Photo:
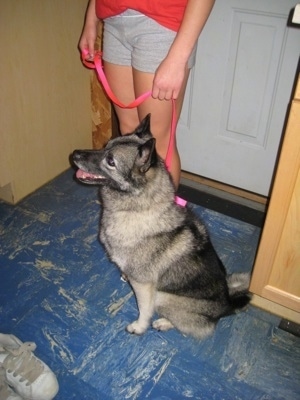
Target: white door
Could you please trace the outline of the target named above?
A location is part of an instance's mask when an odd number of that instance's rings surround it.
[[[296,0],[216,0],[212,13],[199,40],[196,65],[191,74],[182,113],[177,130],[177,138],[183,170],[263,195],[268,195],[273,172],[293,86],[300,52],[300,29],[286,26],[291,9],[295,6]]]

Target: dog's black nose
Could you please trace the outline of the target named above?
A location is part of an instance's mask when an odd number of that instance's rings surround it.
[[[81,151],[79,150],[75,150],[70,156],[70,163],[74,166],[79,167],[79,165],[82,159],[81,155]]]
[[[80,160],[80,150],[75,150],[73,153],[72,157],[74,161],[76,161]]]

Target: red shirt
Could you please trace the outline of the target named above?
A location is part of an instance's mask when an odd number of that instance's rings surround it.
[[[160,24],[174,31],[178,31],[182,20],[186,5],[188,0],[96,0],[96,14],[99,19],[103,19],[117,15],[123,12],[127,9],[133,9],[153,19]]]

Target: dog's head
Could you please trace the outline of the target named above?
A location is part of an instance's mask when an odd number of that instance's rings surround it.
[[[77,179],[82,182],[87,184],[106,185],[126,192],[132,188],[140,186],[146,179],[146,174],[151,168],[156,166],[158,162],[158,157],[155,148],[155,140],[152,135],[150,129],[150,115],[149,113],[133,133],[110,140],[104,149],[100,150],[74,150],[72,158],[73,162],[78,168],[76,175]]]

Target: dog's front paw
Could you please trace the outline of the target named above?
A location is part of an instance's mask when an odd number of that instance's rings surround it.
[[[141,335],[146,331],[147,327],[144,326],[140,324],[138,320],[126,326],[127,333],[128,332],[132,334]]]

